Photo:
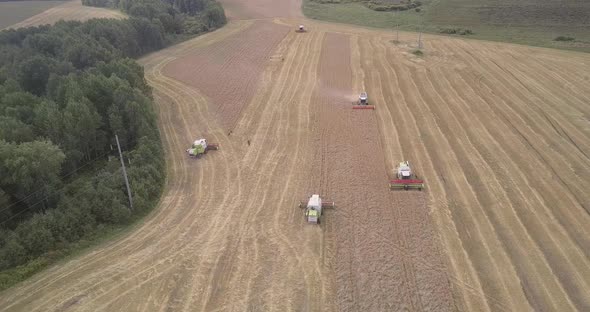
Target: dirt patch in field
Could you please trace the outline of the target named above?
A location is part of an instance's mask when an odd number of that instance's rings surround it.
[[[318,192],[337,203],[337,210],[326,213],[325,220],[328,240],[332,242],[334,250],[333,261],[338,307],[338,311],[352,311],[451,310],[453,304],[450,286],[436,237],[428,212],[427,200],[423,192],[393,192],[388,189],[388,178],[375,111],[356,111],[351,109],[352,83],[350,45],[349,36],[328,33],[323,43],[318,72],[318,85],[311,100],[316,105],[315,122],[317,137],[313,166],[314,170],[310,192]]]
[[[223,127],[228,130],[233,128],[244,106],[249,103],[256,91],[261,74],[274,49],[289,31],[288,27],[275,24],[269,21],[257,21],[248,29],[221,42],[206,47],[172,62],[164,68],[164,74],[196,88],[210,99]]]

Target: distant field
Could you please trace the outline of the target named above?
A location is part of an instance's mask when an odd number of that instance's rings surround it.
[[[336,22],[383,28],[395,28],[397,24],[401,30],[421,30],[432,33],[437,33],[444,28],[460,28],[473,30],[474,34],[468,37],[473,38],[518,43],[546,47],[568,49],[590,52],[590,1],[580,0],[555,1],[549,0],[524,0],[520,1],[506,0],[423,0],[419,12],[412,10],[400,12],[379,12],[371,10],[360,3],[345,1],[334,4],[322,4],[309,0],[305,0],[303,10],[306,16],[317,19]],[[558,36],[574,37],[575,41],[553,41]]]
[[[0,29],[3,29],[49,9],[65,2],[66,1],[11,1],[9,2],[0,2]]]

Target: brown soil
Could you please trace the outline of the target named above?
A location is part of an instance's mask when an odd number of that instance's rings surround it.
[[[11,26],[8,28],[17,28],[35,26],[47,24],[53,24],[60,20],[74,20],[85,21],[94,18],[114,18],[118,19],[125,18],[125,15],[119,11],[93,7],[83,6],[80,0],[73,0],[60,5],[43,12]]]
[[[209,98],[220,118],[222,126],[229,130],[233,128],[245,105],[249,103],[258,89],[260,77],[273,52],[277,45],[289,31],[288,27],[275,24],[269,21],[258,21],[240,33],[229,37],[223,41],[203,48],[171,62],[164,68],[164,74],[196,88]]]

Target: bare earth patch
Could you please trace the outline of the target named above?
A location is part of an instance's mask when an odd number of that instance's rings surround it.
[[[198,50],[184,57],[176,59],[164,68],[164,74],[196,88],[210,98],[221,120],[222,125],[228,130],[233,128],[244,106],[249,103],[256,92],[260,76],[273,51],[278,43],[289,31],[288,27],[275,24],[269,21],[258,21],[243,32],[230,37],[223,41]]]

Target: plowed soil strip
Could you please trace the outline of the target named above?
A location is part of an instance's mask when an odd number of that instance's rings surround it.
[[[196,88],[210,99],[220,119],[222,126],[228,130],[233,128],[243,108],[249,103],[256,91],[261,74],[274,49],[289,31],[288,27],[274,24],[270,21],[258,21],[246,30],[230,37],[225,40],[206,47],[188,55],[174,60],[164,68],[164,74]]]
[[[375,114],[371,111],[355,111],[351,109],[352,91],[352,81],[350,43],[348,36],[328,33],[323,43],[318,72],[318,83],[311,101],[317,106],[314,113],[316,133],[320,133],[314,158],[315,176],[311,179],[318,182],[311,188],[336,201],[337,209],[326,214],[326,222],[330,223],[328,237],[334,240],[335,254],[332,265],[335,275],[338,311],[452,310],[452,297],[448,280],[428,213],[425,194],[417,192],[390,192],[387,186],[388,177]]]

